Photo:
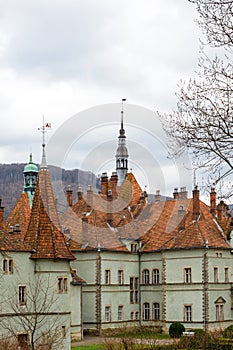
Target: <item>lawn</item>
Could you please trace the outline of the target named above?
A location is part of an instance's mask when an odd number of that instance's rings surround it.
[[[104,346],[103,348],[103,345],[84,345],[80,346],[72,347],[72,350],[103,350]]]

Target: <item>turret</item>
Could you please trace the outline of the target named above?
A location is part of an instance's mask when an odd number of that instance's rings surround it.
[[[33,198],[37,182],[38,174],[38,169],[37,165],[33,163],[32,159],[32,155],[30,152],[30,157],[29,162],[24,168],[24,173],[23,171],[24,177],[24,193],[25,191],[28,195],[30,206],[31,208],[32,204]]]

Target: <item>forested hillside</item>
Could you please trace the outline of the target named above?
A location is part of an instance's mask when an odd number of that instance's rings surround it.
[[[54,194],[59,204],[59,209],[62,210],[62,206],[64,206],[64,192],[69,184],[73,190],[74,202],[76,199],[76,195],[79,185],[84,189],[89,185],[95,186],[97,181],[95,176],[90,172],[83,171],[78,169],[70,170],[65,170],[58,167],[53,166],[49,166],[50,174],[54,190]],[[14,206],[21,193],[23,190],[23,171],[25,164],[19,163],[21,164],[0,164],[0,198],[2,198],[2,204],[5,208],[5,218],[7,217]]]

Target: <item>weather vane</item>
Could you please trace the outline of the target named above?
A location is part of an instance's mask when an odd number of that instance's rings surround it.
[[[42,122],[43,120],[42,126],[38,128],[39,132],[40,130],[42,134],[42,143],[43,141],[42,145],[44,149],[45,146],[45,134],[49,128],[50,130],[51,128],[51,123],[45,123],[44,120],[44,114],[43,117]]]

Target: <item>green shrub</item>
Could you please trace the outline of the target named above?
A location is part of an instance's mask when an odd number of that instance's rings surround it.
[[[230,326],[226,328],[223,332],[223,336],[224,338],[228,338],[233,339],[233,325],[230,325]]]
[[[185,330],[185,329],[184,325],[178,322],[175,322],[171,324],[169,328],[169,335],[173,338],[180,338],[182,334]]]

